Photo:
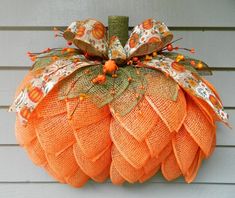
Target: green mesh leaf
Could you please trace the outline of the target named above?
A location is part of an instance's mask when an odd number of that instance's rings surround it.
[[[99,107],[101,107],[111,102],[115,98],[119,96],[125,90],[129,84],[128,80],[129,76],[128,72],[121,68],[116,72],[117,76],[116,79],[109,75],[106,75],[106,80],[104,84],[95,84],[91,81],[95,78],[100,74],[102,74],[102,70],[103,66],[99,65],[97,66],[93,66],[78,70],[75,74],[72,75],[64,81],[60,88],[59,95],[61,99],[68,98],[72,98],[82,96],[86,96],[92,101]]]
[[[185,59],[184,61],[180,61],[180,64],[184,65],[187,70],[191,71],[191,72],[201,76],[212,75],[212,73],[208,65],[204,62],[200,60],[195,59],[188,56],[185,56],[184,54]],[[176,59],[177,56],[181,54],[173,52],[169,52],[167,53],[163,53],[163,55],[167,57],[172,59]],[[195,63],[201,62],[203,66],[203,69],[197,69],[193,67],[190,63],[191,61],[195,61]]]
[[[129,85],[127,89],[117,98],[110,103],[111,108],[117,113],[123,116],[130,112],[130,111],[137,106],[139,102],[143,97],[144,95],[150,93],[156,95],[161,95],[161,97],[175,101],[177,101],[176,100],[178,96],[178,85],[173,79],[169,78],[166,77],[162,72],[155,69],[145,68],[139,68],[137,71],[134,67],[134,66],[130,66],[125,68],[130,74],[132,80]]]
[[[169,77],[167,77],[160,71],[155,69],[147,68],[143,68],[145,71],[145,77],[147,81],[148,85],[148,89],[146,94],[150,93],[155,95],[159,95],[164,98],[174,101],[176,101],[176,100],[178,96],[178,91],[179,89],[178,84],[176,81]]]
[[[52,49],[50,52],[46,53],[45,53],[38,55],[36,60],[32,66],[32,69],[35,70],[40,69],[53,63],[55,60],[52,59],[53,56],[56,56],[61,59],[66,58],[68,58],[72,56],[73,55],[78,54],[78,50],[74,49],[76,50],[73,52],[62,52],[62,50],[58,49]]]
[[[178,86],[176,82],[170,78],[168,78],[161,72],[157,70],[146,68],[138,68],[131,66],[120,67],[116,74],[117,74],[116,79],[109,75],[106,75],[106,80],[104,84],[95,84],[91,81],[102,73],[103,65],[96,65],[80,69],[62,81],[64,82],[60,84],[59,91],[59,99],[74,98],[82,96],[86,98],[87,97],[99,107],[109,104],[114,111],[114,112],[119,114],[123,116],[130,112],[136,106],[150,88],[152,94],[159,94],[163,97],[173,100],[176,100],[178,93]]]
[[[140,68],[138,68],[138,69],[133,66],[128,66],[124,68],[128,73],[129,73],[132,80],[130,81],[129,85],[123,93],[118,97],[113,100],[110,104],[111,108],[115,111],[114,112],[119,114],[122,116],[126,115],[128,113],[137,105],[144,95],[147,89],[147,81],[144,75],[145,75],[144,69]]]

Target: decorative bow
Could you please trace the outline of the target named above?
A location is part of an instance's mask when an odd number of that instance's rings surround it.
[[[106,28],[101,22],[93,19],[88,19],[83,21],[73,22],[63,33],[63,37],[80,49],[69,48],[57,49],[46,49],[40,54],[29,54],[32,59],[36,61],[33,66],[31,73],[32,78],[25,83],[16,98],[9,111],[18,112],[23,123],[27,123],[32,113],[37,106],[50,91],[62,80],[84,67],[101,65],[106,61],[103,67],[103,73],[91,81],[94,83],[101,84],[105,82],[105,77],[106,73],[110,73],[114,75],[119,66],[127,65],[135,67],[157,69],[173,79],[187,92],[205,101],[214,111],[220,120],[227,124],[228,114],[224,112],[223,107],[219,98],[215,91],[208,86],[204,79],[199,76],[193,66],[196,60],[175,53],[163,52],[167,45],[168,51],[172,51],[172,46],[170,44],[173,38],[173,34],[168,29],[164,23],[150,19],[146,20],[134,28],[124,48],[117,37],[112,37],[108,43],[107,39]],[[207,66],[204,62],[198,61],[198,67]]]
[[[64,33],[64,38],[69,41],[71,41],[80,49],[92,56],[99,56],[103,58],[108,58],[114,60],[124,61],[129,59],[135,56],[140,56],[150,54],[155,51],[158,51],[168,44],[173,39],[173,35],[164,23],[150,19],[148,19],[139,25],[134,28],[124,48],[122,46],[118,38],[113,36],[108,43],[107,39],[106,28],[102,23],[96,20],[92,19],[88,19],[84,21],[73,22],[67,29]]]

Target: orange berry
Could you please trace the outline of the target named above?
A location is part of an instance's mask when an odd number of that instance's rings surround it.
[[[145,58],[145,60],[151,60],[152,58],[152,56],[148,55],[146,55]]]
[[[199,69],[202,69],[203,67],[202,61],[201,63],[200,61],[197,65],[198,70]]]
[[[53,56],[52,59],[54,61],[58,60],[58,56]]]
[[[134,61],[130,60],[127,62],[127,65],[131,65],[133,62]]]
[[[112,74],[112,78],[117,78],[117,74]]]
[[[84,99],[83,95],[82,97],[81,95],[79,98],[80,101],[83,101]]]
[[[195,53],[195,49],[193,47],[191,50],[190,48],[190,53]]]
[[[51,51],[51,49],[49,48],[47,48],[43,50],[42,53],[46,53]]]
[[[130,77],[128,77],[128,82],[131,82],[132,80],[132,78]]]
[[[167,47],[168,52],[169,51],[173,51],[174,48],[173,48],[172,44],[168,44]]]
[[[89,74],[90,72],[89,68],[88,70],[87,68],[84,72],[85,74]]]
[[[32,56],[31,59],[33,61],[37,60],[36,59],[36,56]]]
[[[177,56],[175,61],[177,62],[181,62],[179,61],[184,60],[184,56],[183,55],[179,55]]]
[[[190,61],[190,63],[193,67],[194,66],[196,65],[195,61],[191,60],[193,61]]]
[[[67,50],[66,51],[70,53],[70,52],[74,52],[76,50],[73,48],[67,48]]]
[[[87,95],[84,93],[80,94],[79,95],[79,100],[82,101],[87,98]]]
[[[94,83],[97,84],[103,84],[106,80],[106,76],[102,74],[99,75],[91,81]]]
[[[139,61],[138,60],[138,57],[133,57],[132,61],[133,60],[135,62]]]
[[[71,46],[69,45],[72,45],[72,41],[68,41],[67,44],[67,45]]]
[[[109,61],[106,61],[104,66],[103,67],[103,72],[106,73],[112,73],[118,69],[118,67],[115,62],[116,61],[111,60],[107,60]]]
[[[155,57],[157,56],[157,52],[153,52],[152,54],[154,58]]]

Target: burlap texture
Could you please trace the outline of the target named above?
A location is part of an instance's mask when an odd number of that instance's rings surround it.
[[[109,102],[98,107],[90,97],[81,99],[79,95],[72,97],[61,97],[61,93],[65,93],[77,79],[72,76],[61,82],[46,96],[36,109],[28,122],[27,126],[23,126],[17,119],[16,124],[16,136],[19,143],[26,149],[29,156],[35,164],[44,168],[49,174],[62,183],[67,183],[75,187],[81,187],[90,179],[99,182],[103,182],[109,177],[114,184],[121,184],[126,181],[131,183],[138,182],[143,182],[149,179],[161,170],[164,177],[168,180],[172,180],[182,175],[187,182],[192,182],[196,176],[202,160],[211,155],[215,146],[215,116],[209,106],[193,96],[189,96],[174,82],[158,71],[154,75],[145,75],[148,85],[144,85],[146,90],[139,93],[142,97],[136,97],[136,89],[142,81],[135,82],[132,87],[127,86],[118,97]],[[83,85],[79,77],[77,86]],[[169,96],[177,90],[175,98]],[[133,106],[124,112],[125,108],[128,108],[127,104]]]

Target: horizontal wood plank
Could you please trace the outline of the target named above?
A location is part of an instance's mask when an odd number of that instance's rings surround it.
[[[17,88],[20,83],[23,79],[25,75],[26,75],[28,71],[26,70],[7,70],[5,71],[1,71],[0,74],[0,106],[8,106],[12,101],[14,97],[16,88]]]
[[[121,197],[126,198],[154,197],[179,198],[185,197],[196,198],[227,198],[234,197],[235,191],[235,129],[229,129],[222,124],[218,124],[217,133],[217,146],[212,156],[204,162],[195,181],[191,184],[185,184],[183,178],[178,179],[172,182],[166,182],[159,173],[145,184],[126,184],[122,187],[114,186],[107,180],[103,185],[90,182],[82,189],[76,189],[59,183],[46,174],[44,170],[36,166],[31,162],[26,153],[16,142],[14,130],[15,115],[6,111],[13,99],[15,90],[23,78],[32,63],[26,56],[27,51],[37,52],[49,47],[64,47],[67,43],[62,39],[55,39],[51,30],[54,26],[64,27],[69,25],[72,21],[90,18],[96,18],[107,25],[107,16],[112,15],[125,15],[130,17],[130,27],[134,26],[146,19],[151,17],[164,22],[174,30],[175,39],[183,37],[176,45],[189,48],[195,48],[196,52],[194,56],[206,62],[212,67],[216,69],[213,76],[207,77],[218,90],[230,116],[230,124],[235,127],[235,71],[234,52],[235,41],[234,37],[235,27],[235,0],[229,0],[177,0],[173,1],[157,0],[72,0],[68,1],[60,0],[23,0],[19,1],[11,0],[1,0],[0,13],[0,52],[1,56],[0,63],[0,162],[0,197],[9,198],[31,198],[52,197],[61,198],[90,197],[99,198],[107,196],[115,198]]]
[[[54,183],[35,183],[21,184],[15,183],[17,184],[0,184],[0,196],[6,198],[11,198],[15,197],[20,198],[40,198],[44,197],[69,198],[75,198],[79,197],[86,198],[101,198],[105,197],[120,198],[140,198],[144,197],[153,198],[157,197],[172,198],[172,197],[177,198],[187,197],[194,198],[228,198],[233,197],[235,193],[235,189],[234,185],[216,184],[180,184],[170,183],[166,184],[158,183],[149,183],[138,185],[133,185],[115,186],[111,184],[99,184],[89,183],[84,187],[80,189],[72,188],[68,186],[60,184]]]
[[[224,106],[235,107],[235,91],[234,87],[235,81],[234,74],[235,76],[235,71],[215,71],[213,75],[211,76],[207,76],[207,79],[214,84],[215,88],[217,89],[221,96]],[[25,70],[4,70],[0,72],[0,106],[3,106],[10,105],[13,99],[16,88],[22,80],[24,76],[28,72]]]
[[[234,49],[235,44],[234,33],[233,31],[173,31],[176,39],[181,37],[184,39],[175,44],[184,47],[191,48],[195,48],[196,52],[195,55],[189,55],[202,60],[208,63],[212,67],[231,67],[235,68],[234,58],[233,56],[235,52]],[[27,51],[39,52],[48,47],[52,48],[55,47],[65,47],[66,43],[63,38],[55,39],[52,31],[0,31],[0,41],[1,45],[0,52],[1,56],[0,63],[0,68],[2,66],[7,67],[16,66],[29,67],[32,63],[30,59],[26,55]],[[189,54],[185,51],[178,51],[187,54]]]
[[[11,113],[7,112],[7,108],[3,108],[1,109],[0,110],[0,121],[1,119],[0,126],[0,146],[3,145],[13,145],[17,144],[15,136],[15,117],[14,113]],[[235,128],[231,129],[225,126],[224,124],[218,123],[217,134],[217,146],[235,146]],[[227,110],[228,113],[230,118],[230,125],[234,127],[235,125],[235,109],[233,110]]]
[[[71,22],[78,19],[79,20],[89,18],[96,18],[107,24],[107,16],[112,15],[128,15],[130,18],[130,25],[135,25],[145,19],[151,17],[164,21],[171,26],[223,26],[235,26],[235,2],[231,0],[199,0],[195,1],[181,0],[177,0],[170,2],[163,0],[118,0],[120,1],[112,0],[107,1],[105,0],[88,0],[84,1],[80,0],[72,0],[68,1],[60,0],[55,1],[51,0],[41,0],[40,2],[35,0],[24,0],[20,1],[8,0],[1,0],[0,15],[0,22],[1,26],[62,26],[66,26]]]
[[[28,158],[26,152],[22,148],[18,147],[12,147],[6,146],[8,147],[0,147],[0,156],[1,160],[0,167],[0,182],[51,182],[55,180],[50,177],[40,168],[32,164],[32,163]],[[234,151],[235,153],[235,148],[216,148],[214,154],[207,160],[203,164],[195,181],[201,183],[228,183],[235,184],[235,158]],[[156,176],[149,182],[165,182],[160,173]],[[183,182],[182,178],[181,178],[173,182]]]
[[[235,73],[235,71],[224,71],[218,72],[220,71],[215,71],[212,76],[207,76],[206,79],[213,84],[216,89],[220,95],[223,102],[223,105],[229,107],[235,107],[235,99],[234,101],[235,95],[235,91],[234,87],[235,83],[235,77],[234,79]]]

